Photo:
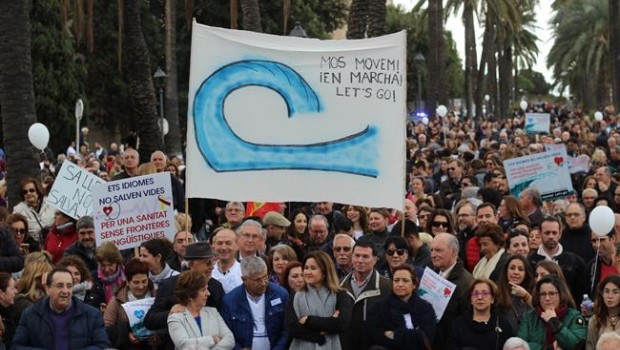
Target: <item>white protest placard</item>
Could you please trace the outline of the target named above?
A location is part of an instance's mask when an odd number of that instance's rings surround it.
[[[455,284],[445,279],[430,268],[426,267],[423,274],[418,292],[417,292],[420,297],[430,303],[433,307],[438,321],[440,320],[456,288]]]
[[[167,238],[172,241],[175,234],[173,203],[171,187],[170,173],[164,172],[100,184],[93,187],[94,205],[94,216],[97,246],[106,241],[111,241],[120,249],[126,249],[139,246],[141,242],[155,238]]]
[[[215,198],[229,200],[269,202],[302,201],[329,201],[371,206],[402,208],[405,168],[406,60],[406,35],[405,31],[381,37],[361,40],[319,40],[269,35],[251,32],[210,27],[193,23],[188,115],[186,192],[189,197]]]
[[[586,155],[581,155],[576,157],[572,157],[568,156],[569,173],[572,174],[580,172],[589,172],[590,168],[590,157]],[[545,144],[545,150],[548,151],[559,150],[563,149],[566,150],[566,146],[563,144]]]
[[[93,201],[92,188],[96,185],[106,182],[104,180],[92,174],[85,169],[69,161],[64,161],[60,170],[46,199],[46,203],[61,211],[72,218],[77,219],[83,216],[92,216],[93,210],[92,199]]]
[[[544,133],[550,133],[550,114],[546,113],[527,113],[525,123],[525,131],[527,134]]]
[[[144,325],[144,319],[146,314],[153,304],[155,299],[154,297],[153,297],[123,303],[122,306],[128,318],[130,327],[135,336],[140,339],[145,339],[154,333],[147,329]]]
[[[518,197],[522,191],[529,187],[534,187],[539,191],[543,200],[553,200],[565,197],[572,193],[573,189],[569,171],[568,159],[565,148],[555,150],[507,160],[503,161],[511,195]]]

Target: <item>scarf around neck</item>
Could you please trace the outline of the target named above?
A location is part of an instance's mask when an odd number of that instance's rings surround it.
[[[554,334],[548,322],[545,322],[545,345],[552,345],[555,340]],[[561,305],[555,309],[556,314],[558,319],[561,320],[565,317],[568,310],[567,305]],[[540,306],[535,309],[536,314],[540,317],[544,311]]]

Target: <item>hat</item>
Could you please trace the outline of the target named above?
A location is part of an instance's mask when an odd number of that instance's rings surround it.
[[[210,258],[215,256],[211,248],[209,243],[205,242],[197,242],[186,246],[185,260],[192,260],[205,259]]]
[[[263,219],[263,224],[264,226],[271,225],[282,227],[289,227],[292,223],[281,214],[277,212],[273,211],[271,211],[266,213]]]

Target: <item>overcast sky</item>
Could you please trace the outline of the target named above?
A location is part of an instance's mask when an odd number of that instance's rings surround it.
[[[552,76],[550,71],[546,66],[546,58],[553,43],[552,38],[552,32],[548,23],[550,21],[552,13],[551,6],[551,1],[541,1],[537,8],[538,10],[536,15],[537,25],[536,33],[538,36],[538,47],[540,52],[533,70],[543,73],[548,83],[552,83]],[[453,33],[453,37],[456,43],[459,54],[464,63],[465,54],[464,37],[464,28],[461,19],[461,13],[456,16],[452,16],[448,21],[445,28]],[[393,0],[394,4],[399,4],[409,11],[419,0]],[[476,35],[478,46],[477,52],[480,57],[481,49],[483,31],[478,25],[476,28]]]

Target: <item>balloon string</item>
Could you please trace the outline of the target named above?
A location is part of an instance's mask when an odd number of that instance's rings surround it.
[[[591,284],[590,295],[593,292],[595,283],[597,266],[598,262],[600,247],[600,245],[601,237],[598,237],[598,242],[595,260],[594,263],[594,271],[593,269],[592,274]]]

